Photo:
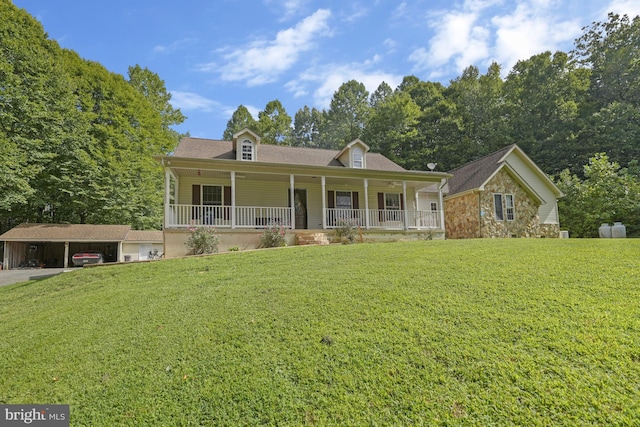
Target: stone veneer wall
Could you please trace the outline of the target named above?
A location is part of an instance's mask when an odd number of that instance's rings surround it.
[[[479,202],[478,193],[469,193],[462,196],[444,200],[446,237],[449,239],[474,238],[480,237],[479,210]]]
[[[481,217],[481,237],[541,237],[541,230],[538,212],[539,204],[517,183],[513,179],[506,171],[501,170],[489,182],[485,187],[485,191],[481,193],[480,199],[481,209],[484,213]],[[515,220],[511,221],[503,220],[498,222],[495,218],[493,193],[514,194],[515,212]],[[504,214],[506,218],[506,208],[503,208]]]
[[[558,224],[540,224],[540,237],[553,238],[559,238],[560,232],[560,228]]]

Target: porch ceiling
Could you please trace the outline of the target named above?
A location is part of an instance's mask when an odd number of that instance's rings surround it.
[[[174,168],[174,173],[180,177],[187,177],[230,180],[230,172],[208,169]],[[245,181],[262,181],[288,183],[290,178],[288,174],[260,173],[236,172],[236,182]],[[351,177],[334,177],[326,176],[326,185],[334,185],[339,184],[348,187],[357,187],[363,185],[363,179]],[[398,190],[402,190],[402,181],[398,180],[382,179],[369,179],[369,186],[384,187]],[[294,174],[295,183],[316,184],[320,185],[321,181],[321,176],[309,175],[298,175]],[[407,181],[407,187],[422,189],[432,187],[433,191],[437,191],[437,184],[419,181]]]

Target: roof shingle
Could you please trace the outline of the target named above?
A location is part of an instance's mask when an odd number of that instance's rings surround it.
[[[449,195],[460,193],[473,189],[478,188],[487,181],[487,180],[501,165],[500,161],[516,144],[512,144],[501,149],[448,172],[454,175],[448,181],[449,189]]]
[[[335,159],[340,151],[315,148],[281,146],[265,144],[260,144],[257,155],[258,162],[312,166],[322,166],[345,167],[342,163]],[[228,141],[194,138],[182,138],[172,157],[203,159],[221,159],[232,160],[236,158],[232,142]],[[379,153],[368,152],[366,160],[367,169],[383,171],[406,171],[402,167]]]

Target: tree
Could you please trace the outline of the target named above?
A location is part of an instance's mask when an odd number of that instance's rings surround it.
[[[579,144],[583,147],[587,147],[592,154],[600,150],[606,152],[610,158],[624,166],[631,160],[640,157],[640,141],[638,129],[638,117],[640,117],[640,35],[640,15],[631,20],[627,17],[609,13],[609,20],[605,22],[595,22],[589,27],[584,28],[585,33],[576,42],[576,49],[571,53],[589,72],[590,81],[589,94],[589,114],[586,118],[586,126]]]
[[[556,174],[568,166],[573,173],[579,173],[582,166],[594,152],[589,148],[579,142],[578,137],[584,126],[583,111],[586,102],[589,85],[588,70],[578,68],[568,55],[562,52],[546,52],[516,63],[504,82],[504,114],[508,119],[510,142],[515,142],[547,173]]]
[[[318,147],[320,144],[320,129],[322,128],[324,117],[321,111],[320,111],[315,108],[310,109],[306,105],[296,113],[294,119],[294,127],[292,133],[292,145],[296,146],[311,147]]]
[[[98,63],[83,60],[75,52],[62,49],[55,42],[48,39],[41,25],[24,11],[7,2],[0,2],[0,151],[0,173],[7,173],[0,183],[0,227],[5,228],[21,222],[129,223],[135,228],[160,228],[163,216],[163,176],[154,156],[171,152],[177,143],[177,134],[168,127],[183,120],[182,114],[169,105],[170,97],[158,76],[146,69],[131,67],[129,82],[122,76],[108,71]]]
[[[383,81],[378,87],[371,95],[370,100],[370,107],[374,108],[381,102],[383,101],[394,92],[392,89],[387,83]]]
[[[584,181],[567,169],[562,172],[557,183],[565,197],[559,200],[560,223],[575,237],[597,237],[600,224],[621,221],[627,224],[628,235],[638,235],[640,231],[640,182],[637,177],[620,168],[619,163],[611,162],[605,153],[598,153],[590,159],[588,164],[584,166]]]
[[[231,140],[234,134],[246,128],[256,132],[258,131],[257,123],[247,108],[243,105],[239,105],[232,115],[231,119],[227,122],[227,126],[223,134],[223,140]]]
[[[626,102],[637,106],[640,102],[640,37],[640,15],[631,20],[627,15],[621,16],[617,14],[609,13],[607,22],[595,22],[589,27],[583,28],[584,34],[576,40],[576,45],[572,55],[583,65],[591,70],[591,84],[590,91],[597,108],[605,107],[614,102]]]
[[[421,158],[424,153],[417,150],[414,144],[418,135],[417,124],[420,117],[420,109],[407,92],[396,92],[378,101],[368,116],[368,121],[364,133],[364,139],[371,146],[372,150],[377,151],[406,168],[419,168],[423,162]]]
[[[257,133],[262,137],[262,142],[266,144],[285,145],[291,145],[291,124],[292,120],[279,100],[274,100],[267,103],[265,109],[258,114]]]
[[[456,105],[455,113],[460,114],[461,134],[459,139],[450,141],[455,147],[455,151],[461,156],[453,163],[458,165],[480,157],[501,148],[510,143],[503,114],[503,82],[500,76],[500,66],[494,62],[489,68],[486,75],[480,75],[478,68],[471,66],[464,70],[462,75],[451,82],[445,93],[446,98]]]
[[[184,122],[186,118],[179,109],[174,109],[170,102],[171,100],[171,94],[167,91],[164,81],[155,73],[146,68],[143,69],[138,65],[128,68],[129,84],[145,97],[152,107],[160,116],[162,125],[161,129],[167,140],[163,148],[166,153],[172,152],[180,136],[170,126],[180,124]]]
[[[334,94],[331,101],[329,110],[326,112],[322,130],[323,148],[332,148],[337,149],[341,148],[348,143],[362,136],[367,117],[369,111],[368,92],[363,84],[354,80],[351,80],[346,83],[342,84]]]

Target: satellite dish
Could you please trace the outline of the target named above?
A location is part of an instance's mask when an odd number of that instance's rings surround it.
[[[428,163],[427,166],[431,171],[433,171],[437,165],[437,163]]]

